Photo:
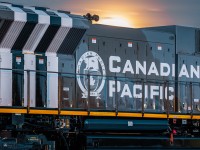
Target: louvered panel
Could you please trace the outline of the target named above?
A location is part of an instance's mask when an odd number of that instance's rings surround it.
[[[49,26],[47,30],[39,43],[35,51],[36,52],[40,52],[42,53],[46,52],[46,51],[48,47],[52,41],[59,28],[59,26]]]
[[[2,20],[2,25],[0,29],[0,43],[1,43],[7,32],[11,25],[13,21],[7,20]]]
[[[7,50],[11,49],[14,44],[14,43],[22,30],[25,24],[25,22],[20,22],[16,21],[14,22],[13,22],[11,26],[6,34],[6,35],[2,42],[0,46],[0,48],[9,49]]]
[[[29,51],[34,52],[34,51],[36,48],[38,44],[42,38],[48,27],[48,25],[42,24],[37,24],[34,29],[25,45],[23,49],[23,51]]]
[[[22,48],[23,48],[25,44],[32,32],[36,24],[34,23],[29,23],[27,22],[21,32],[14,45],[12,48],[14,50],[22,50]]]
[[[64,54],[73,54],[75,50],[83,36],[86,30],[87,29],[83,29],[71,28],[69,32],[65,38],[57,53]]]
[[[70,29],[71,28],[61,27],[60,27],[54,38],[51,43],[47,50],[47,52],[56,53],[57,52],[65,37],[68,33]]]

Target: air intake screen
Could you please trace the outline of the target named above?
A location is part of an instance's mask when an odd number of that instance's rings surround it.
[[[1,43],[8,30],[12,23],[12,21],[8,20],[0,20],[2,21],[2,25],[0,29],[0,43]]]
[[[59,28],[59,26],[49,26],[47,30],[41,40],[35,51],[36,52],[44,52],[42,53],[46,52],[46,51],[48,47],[52,41]]]
[[[21,32],[14,45],[12,48],[14,50],[22,50],[22,49],[26,43],[34,28],[36,24],[30,23],[27,22]]]
[[[82,29],[72,28],[67,35],[64,40],[58,51],[58,53],[63,54],[73,54],[76,48],[83,36],[86,30],[87,29]]]

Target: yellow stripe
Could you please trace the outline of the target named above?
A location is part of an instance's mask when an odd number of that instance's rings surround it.
[[[129,113],[119,112],[117,116],[120,117],[142,117],[142,114],[140,113]]]
[[[30,109],[29,114],[45,114],[58,115],[58,110],[40,110]]]
[[[88,115],[93,116],[116,116],[116,113],[114,112],[90,112],[90,114]]]
[[[0,111],[0,113],[20,113],[24,114],[27,113],[27,109],[19,109],[5,108],[1,108]]]
[[[108,117],[108,116],[112,117],[116,116],[116,113],[114,112],[100,112],[96,111],[88,113],[87,111],[69,111],[61,110],[60,113],[60,115],[66,115],[71,116],[69,115],[82,116],[99,116],[104,117],[102,116]],[[27,109],[6,108],[0,108],[0,113],[13,113],[13,114],[17,113],[21,114],[25,114],[27,113]],[[58,115],[58,110],[46,110],[30,109],[29,114],[41,114]],[[200,115],[193,115],[193,117],[190,116],[192,115],[170,114],[169,113],[169,118],[174,119],[172,118],[183,119],[200,119]],[[141,113],[119,112],[118,112],[117,116],[120,117],[142,117],[142,115]],[[145,113],[143,117],[146,118],[167,118],[167,114],[149,114]]]
[[[71,115],[80,116],[78,115],[83,116],[87,116],[88,114],[88,112],[86,111],[62,111],[61,110],[60,115]]]
[[[194,119],[200,119],[200,115],[195,115],[191,118]]]
[[[144,117],[147,118],[167,118],[167,114],[144,114]]]
[[[169,115],[169,118],[176,119],[191,119],[191,115],[171,115],[173,114]]]

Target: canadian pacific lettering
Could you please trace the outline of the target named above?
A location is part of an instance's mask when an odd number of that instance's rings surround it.
[[[163,86],[151,85],[144,85],[144,89],[143,90],[143,86],[140,84],[135,84],[131,86],[127,84],[125,84],[122,86],[121,87],[121,82],[117,81],[116,83],[114,80],[110,80],[109,83],[109,97],[114,97],[115,95],[115,93],[119,93],[120,97],[137,98],[142,98],[142,91],[144,90],[144,94],[145,98],[150,99],[154,99],[156,96],[159,97],[160,100],[166,99],[173,100],[174,98],[174,87],[165,87],[165,91]],[[117,82],[117,86],[115,85]],[[167,94],[169,93],[169,95]],[[165,98],[164,96],[165,94]],[[169,89],[169,92],[168,91]]]
[[[160,63],[158,67],[156,63],[155,62],[151,62],[150,66],[151,67],[147,68],[146,61],[140,62],[136,60],[135,66],[132,65],[131,60],[126,60],[125,64],[123,65],[121,62],[121,58],[118,56],[110,56],[109,61],[109,71],[115,73],[125,73],[138,74],[142,74],[150,76],[152,75],[159,76],[170,76],[175,77],[175,64],[161,63]],[[178,75],[178,77],[183,77],[192,78],[197,77],[195,78],[200,78],[200,66],[195,67],[191,65],[190,65],[188,69],[185,64],[183,64]],[[159,70],[161,71],[158,71]]]
[[[109,56],[109,65],[105,66],[103,61],[99,55],[96,52],[90,51],[83,54],[80,58],[77,65],[77,74],[90,74],[89,80],[86,76],[82,78],[78,75],[77,76],[78,85],[82,91],[82,98],[88,98],[88,83],[90,86],[90,95],[99,99],[101,98],[101,92],[105,87],[106,81],[108,82],[108,93],[109,97],[114,97],[116,94],[120,96],[120,98],[126,97],[127,98],[137,98],[141,99],[144,94],[144,98],[151,99],[161,99],[159,100],[165,99],[174,100],[174,87],[171,85],[166,86],[146,84],[143,85],[138,83],[125,83],[118,80],[117,81],[113,80],[106,80],[106,71],[106,67],[108,67],[108,71],[112,73],[116,73],[116,75],[119,73],[125,74],[125,73],[141,75],[152,76],[171,77],[175,77],[175,64],[169,64],[164,62],[156,63],[151,61],[148,65],[146,61],[139,62],[141,61],[135,60],[136,61],[130,60],[122,61],[122,58],[119,56]],[[181,78],[181,77],[192,78],[197,77],[195,78],[200,78],[200,66],[186,66],[184,63],[180,68],[180,70],[177,75]]]

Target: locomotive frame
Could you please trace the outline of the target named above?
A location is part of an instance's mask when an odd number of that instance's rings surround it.
[[[183,148],[188,149],[199,148],[200,132],[199,122],[200,118],[200,101],[199,96],[200,85],[199,81],[200,75],[199,63],[200,33],[199,29],[179,26],[169,26],[134,29],[91,24],[91,19],[61,11],[57,11],[39,7],[30,7],[1,3],[0,8],[0,123],[0,149],[6,149],[10,148],[27,149],[35,148],[40,149],[107,149],[124,148],[137,149],[141,147],[146,148],[170,148],[175,149]]]

